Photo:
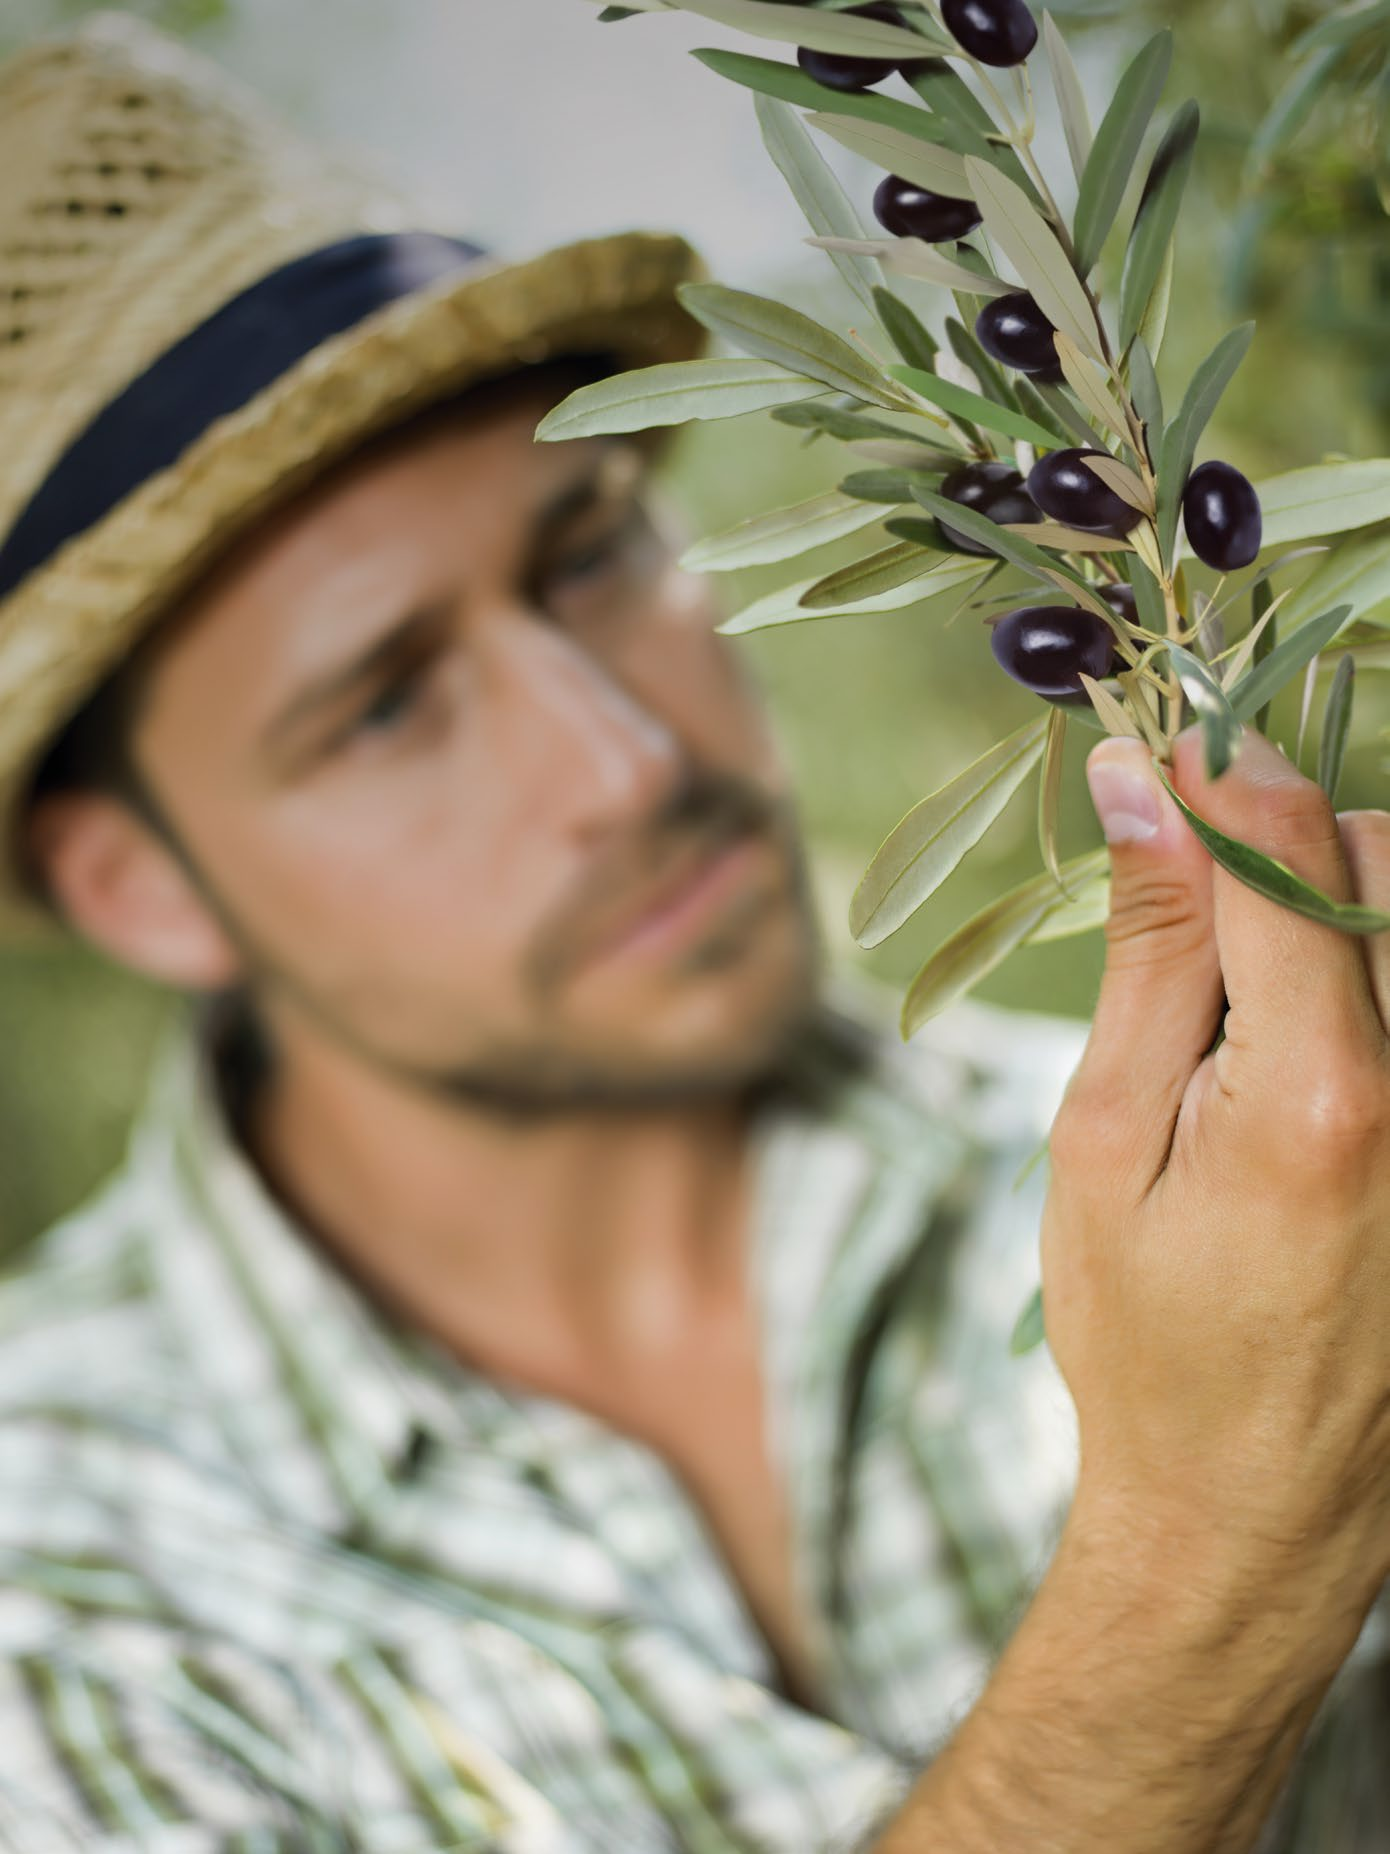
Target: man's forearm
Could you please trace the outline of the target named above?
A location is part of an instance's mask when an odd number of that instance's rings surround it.
[[[1190,1556],[1170,1541],[1148,1543],[1069,1525],[1046,1578],[980,1700],[872,1848],[872,1854],[1137,1854],[1242,1854],[1254,1847],[1325,1691],[1355,1640],[1362,1613],[1357,1596],[1322,1596],[1343,1581],[1335,1564],[1328,1577],[1252,1578],[1195,1546]],[[1326,1612],[1313,1616],[1280,1609],[1277,1592],[1306,1602],[1311,1589]]]

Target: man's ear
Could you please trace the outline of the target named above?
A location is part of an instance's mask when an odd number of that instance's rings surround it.
[[[35,801],[26,823],[30,855],[52,898],[71,927],[118,962],[174,988],[199,990],[223,987],[240,977],[241,963],[236,948],[172,851],[128,804],[109,794],[85,791],[46,794]]]

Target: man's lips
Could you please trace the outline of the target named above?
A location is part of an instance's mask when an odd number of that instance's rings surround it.
[[[599,957],[618,948],[636,936],[646,937],[685,897],[703,889],[706,879],[727,861],[732,865],[731,851],[749,851],[761,843],[758,834],[742,826],[733,832],[725,831],[712,843],[705,841],[695,851],[684,854],[675,866],[646,889],[638,902],[627,908],[620,917],[608,920],[590,944],[588,957]],[[739,863],[749,859],[739,856]]]

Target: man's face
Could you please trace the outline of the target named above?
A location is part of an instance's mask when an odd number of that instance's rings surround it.
[[[207,581],[159,651],[134,744],[136,760],[198,872],[269,1024],[287,1048],[306,1031],[447,1092],[522,1108],[683,1100],[759,1074],[813,1002],[821,953],[796,821],[772,735],[704,580],[679,571],[664,514],[655,516],[642,453],[620,437],[542,445],[531,434],[557,393],[554,382],[522,386],[463,422],[443,422],[352,458],[246,539]],[[666,913],[633,923],[671,883],[681,890]]]

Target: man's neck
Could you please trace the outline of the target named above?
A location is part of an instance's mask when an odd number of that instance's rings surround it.
[[[749,1134],[757,1090],[628,1114],[569,1112],[518,1125],[419,1093],[318,1051],[300,1052],[263,1081],[241,1115],[240,1138],[269,1187],[297,1222],[388,1312],[488,1374],[593,1405],[586,1386],[640,1378],[704,1327],[726,1325],[744,1305],[755,1183]]]

